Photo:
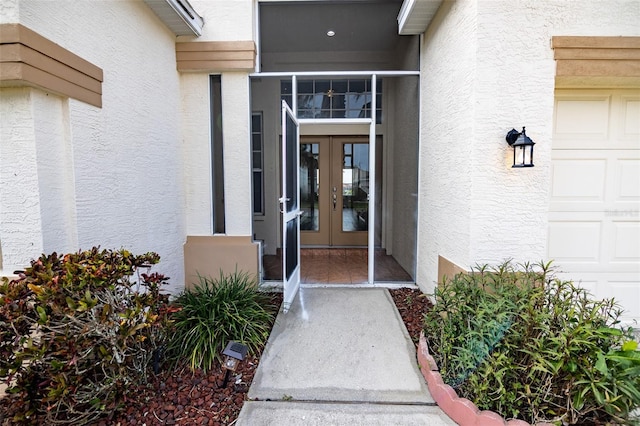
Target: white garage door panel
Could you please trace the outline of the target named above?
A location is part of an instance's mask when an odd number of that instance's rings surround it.
[[[613,262],[625,263],[630,262],[636,266],[640,271],[640,222],[626,221],[613,221],[611,225],[613,228],[612,232],[613,236],[613,256],[611,260]]]
[[[632,313],[640,313],[640,281],[624,281],[608,280],[608,288],[606,288],[606,292],[605,297],[613,297],[617,303],[621,305],[625,311],[622,320],[630,321],[638,317]],[[640,328],[640,323],[635,326]]]
[[[552,197],[556,199],[594,201],[604,201],[606,168],[607,162],[607,158],[594,159],[584,160],[586,159],[573,158],[554,161],[552,167],[553,180],[552,193]],[[581,185],[577,186],[576,181],[581,182]]]
[[[623,138],[628,140],[632,143],[637,143],[640,139],[640,127],[638,123],[640,122],[640,101],[637,97],[631,96],[622,96],[622,110],[623,108],[622,118],[623,122],[621,127],[623,130]]]
[[[552,150],[552,168],[551,211],[593,211],[606,212],[613,210],[632,212],[640,207],[640,162],[638,150],[563,150]]]
[[[550,212],[548,230],[547,258],[567,271],[600,272],[606,271],[613,272],[635,273],[640,276],[640,222],[632,217],[618,217],[609,212],[586,212]]]
[[[585,91],[556,91],[555,119],[552,152],[552,178],[548,233],[548,256],[563,273],[559,276],[580,283],[599,298],[614,298],[626,309],[624,319],[627,324],[637,320],[640,328],[640,90],[599,90]]]
[[[555,110],[554,135],[553,149],[640,149],[640,91],[629,90],[627,91],[592,91],[591,93],[575,91],[557,91]]]
[[[636,202],[640,201],[640,185],[637,184],[640,182],[640,160],[636,159],[619,159],[617,179],[618,181],[616,186],[618,187],[617,196],[617,201],[627,201]]]
[[[555,135],[563,138],[563,144],[559,148],[569,149],[592,144],[598,145],[598,141],[608,138],[609,130],[609,113],[611,102],[611,98],[608,94],[600,96],[582,96],[577,99],[567,98],[558,98],[556,104]],[[578,145],[581,141],[583,145]]]
[[[549,225],[548,248],[548,252],[549,258],[555,261],[588,263],[599,265],[601,261],[600,256],[601,221],[586,222],[574,221],[550,221]]]
[[[568,273],[558,272],[557,276],[562,279],[571,280],[588,291],[597,299],[613,299],[621,306],[624,311],[621,320],[626,324],[636,327],[640,327],[640,324],[634,324],[634,321],[639,321],[637,312],[640,312],[640,279],[637,274],[626,274],[610,272],[606,273],[580,273],[574,272]]]

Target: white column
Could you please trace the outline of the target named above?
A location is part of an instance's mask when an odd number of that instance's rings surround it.
[[[222,74],[223,153],[224,158],[225,224],[226,234],[232,236],[251,235],[252,223],[252,210],[251,205],[252,195],[251,168],[250,97],[250,86],[248,73],[234,72]]]
[[[2,88],[0,92],[0,115],[2,119],[0,130],[0,239],[2,243],[3,269],[10,272],[29,266],[30,260],[39,256],[43,251],[43,240],[40,210],[41,210],[34,120],[32,105],[32,88]]]
[[[79,250],[76,205],[75,173],[69,114],[69,100],[34,90],[32,94],[32,109],[34,116],[34,128],[35,146],[37,155],[40,210],[43,249],[45,253],[57,252],[61,253],[74,252]]]

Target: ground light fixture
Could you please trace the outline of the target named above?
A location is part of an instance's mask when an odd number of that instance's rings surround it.
[[[523,127],[521,133],[514,129],[511,130],[507,133],[506,138],[507,143],[514,149],[513,168],[533,167],[533,149],[535,144],[532,139],[527,136],[525,132],[525,127]]]
[[[236,370],[240,362],[244,360],[246,356],[248,351],[248,347],[240,343],[234,341],[230,341],[225,348],[222,353],[224,357],[222,366],[226,371],[224,381],[222,387],[226,387],[231,373]]]

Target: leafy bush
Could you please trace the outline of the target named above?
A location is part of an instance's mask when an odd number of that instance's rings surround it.
[[[440,368],[444,381],[456,389],[459,395],[473,401],[480,409],[496,411],[506,417],[520,418],[531,422],[554,421],[560,424],[603,424],[607,422],[632,424],[631,411],[640,406],[640,353],[629,329],[618,327],[620,311],[613,300],[593,300],[588,292],[569,282],[555,278],[549,264],[518,265],[518,270],[508,262],[496,268],[477,267],[469,274],[460,274],[438,286],[435,292],[436,306],[424,316],[424,329],[428,345]]]
[[[9,282],[6,278],[0,283],[0,377],[6,381],[12,401],[13,422],[40,424],[86,424],[106,415],[118,407],[128,386],[145,378],[148,365],[156,349],[163,344],[167,297],[159,292],[168,279],[157,273],[133,276],[138,269],[159,262],[159,256],[153,253],[137,256],[125,250],[114,251],[94,249],[60,257],[55,253],[36,259],[20,278]]]
[[[238,341],[248,346],[250,351],[255,353],[267,340],[277,309],[270,301],[269,295],[259,291],[257,282],[247,274],[238,272],[226,276],[221,273],[219,279],[200,277],[198,284],[182,293],[176,300],[176,304],[179,309],[173,316],[175,321],[168,353],[175,363],[186,359],[191,369],[201,369],[205,371],[211,369],[215,361],[220,361],[220,354],[230,340]]]

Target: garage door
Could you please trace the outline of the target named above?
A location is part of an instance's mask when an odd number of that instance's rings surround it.
[[[557,267],[562,271],[561,278],[568,278],[580,283],[599,298],[615,298],[625,310],[623,321],[640,328],[640,90],[608,90],[580,91],[556,91],[554,131],[552,149],[552,181],[548,239],[548,258],[554,260]]]

